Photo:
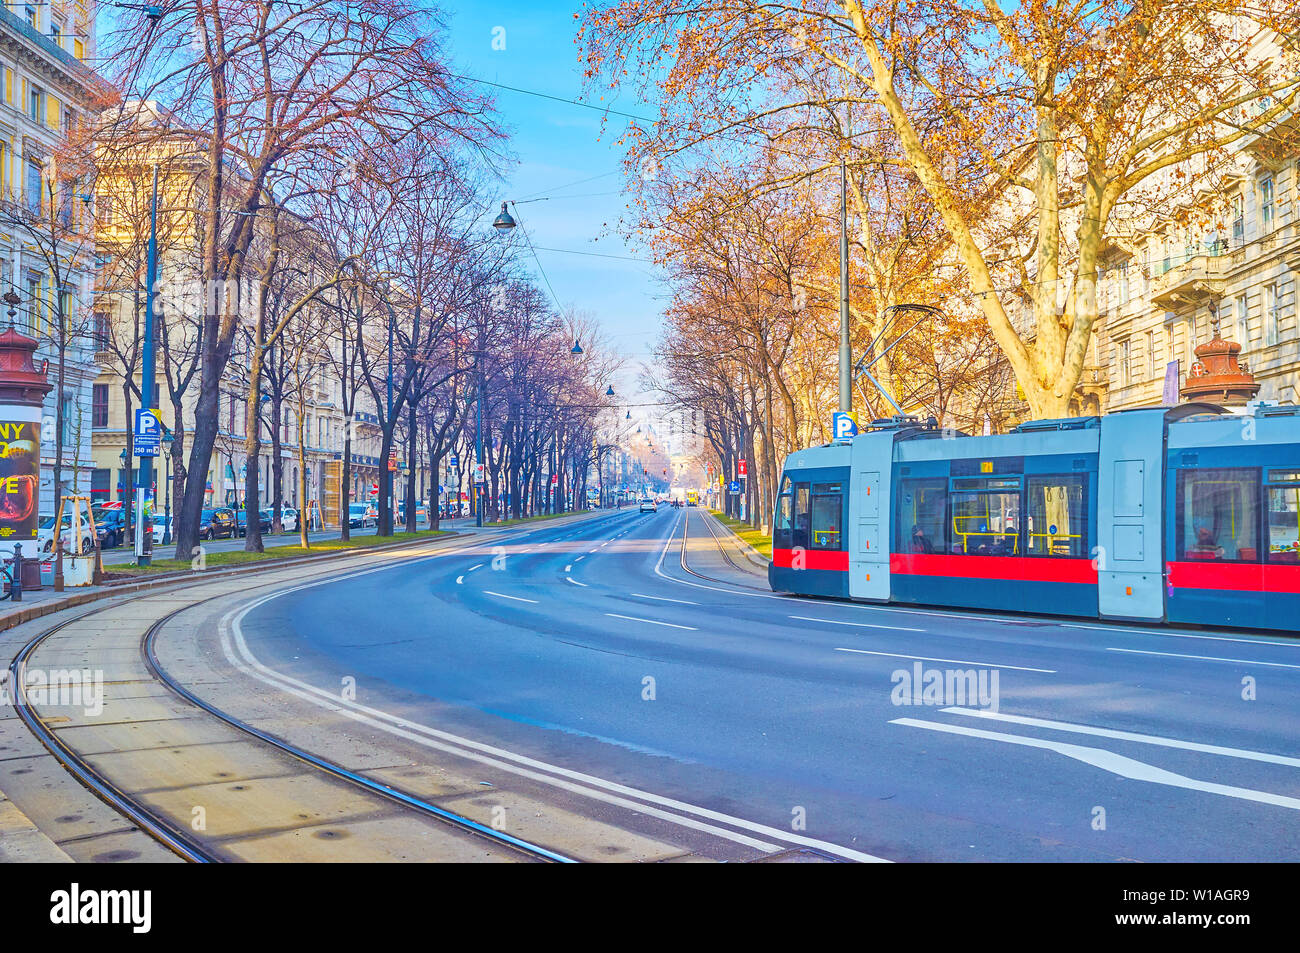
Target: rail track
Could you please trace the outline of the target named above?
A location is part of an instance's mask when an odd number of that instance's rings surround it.
[[[680,550],[680,564],[682,569],[691,575],[708,581],[767,593],[771,591],[769,587],[737,582],[729,579],[723,579],[703,573],[691,568],[688,564],[687,555],[689,532],[689,512],[682,518],[682,538]],[[756,575],[755,570],[740,566],[732,558],[712,524],[709,515],[703,514],[702,519],[724,561],[738,572],[751,576]]]
[[[294,759],[297,763],[363,793],[364,797],[381,799],[453,830],[502,848],[520,860],[559,863],[577,862],[569,856],[496,829],[432,803],[412,793],[375,780],[307,750],[228,713],[184,685],[160,664],[155,645],[158,634],[181,614],[234,593],[222,592],[195,600],[167,613],[149,625],[138,645],[144,667],[150,676],[176,697],[237,732]],[[171,851],[187,861],[201,863],[229,861],[237,858],[166,812],[146,803],[138,794],[115,781],[62,738],[52,722],[43,716],[28,694],[27,669],[35,653],[53,636],[73,625],[122,606],[115,602],[81,613],[43,630],[20,648],[9,667],[16,712],[41,743],[83,786]],[[332,567],[323,574],[346,571],[341,567]],[[247,586],[234,592],[247,593]]]

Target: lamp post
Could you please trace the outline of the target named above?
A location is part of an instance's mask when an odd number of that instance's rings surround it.
[[[838,409],[842,412],[851,412],[852,408],[850,336],[849,331],[849,277],[847,223],[847,178],[846,161],[842,156],[840,169],[841,203],[840,266],[839,339],[838,362],[839,378]]]
[[[161,440],[165,457],[165,522],[162,542],[164,546],[171,544],[172,540],[170,498],[171,481],[170,462],[170,451],[175,439],[173,433],[169,430],[165,430]]]
[[[143,344],[141,392],[143,408],[148,412],[156,412],[153,406],[156,375],[154,298],[157,276],[157,239],[156,232],[158,197],[158,166],[153,166],[150,229],[147,252],[144,339]],[[141,455],[140,460],[140,471],[139,484],[142,489],[141,506],[153,487],[153,457]],[[137,563],[141,566],[151,565],[152,539],[151,535],[143,540]]]
[[[483,342],[480,335],[479,345],[475,360],[478,365],[478,387],[479,391],[476,409],[476,478],[481,471],[483,483],[476,485],[476,526],[482,527],[484,503],[484,489],[486,485],[486,471],[478,468],[484,466],[482,421],[482,409],[485,393],[485,380],[482,367],[482,356]],[[502,235],[515,228],[517,223],[507,210],[507,202],[502,201],[500,214],[495,218],[492,225]],[[575,340],[575,349],[581,350]]]
[[[122,462],[122,473],[121,482],[124,517],[123,532],[130,535],[132,509],[131,502],[131,487],[132,479],[129,450],[125,447],[119,456]]]

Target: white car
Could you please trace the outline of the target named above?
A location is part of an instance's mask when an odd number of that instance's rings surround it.
[[[90,532],[88,521],[83,520],[81,524],[82,537],[80,549],[74,550],[72,540],[72,516],[65,513],[62,522],[61,534],[65,553],[81,552],[85,554],[93,550],[93,538]],[[38,530],[36,543],[38,552],[49,553],[54,550],[54,530],[55,517],[52,513],[38,517]]]
[[[281,519],[282,527],[285,532],[294,532],[298,530],[298,511],[288,506],[282,506],[281,511]]]
[[[163,544],[166,526],[164,518],[158,518],[152,522],[152,532],[153,542],[155,546]],[[175,528],[173,523],[173,540],[175,537]]]
[[[657,511],[657,505],[654,499],[645,498],[640,501],[639,510],[640,513],[650,512],[655,514]]]

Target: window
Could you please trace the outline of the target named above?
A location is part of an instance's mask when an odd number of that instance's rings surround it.
[[[77,443],[76,437],[80,427],[80,416],[77,411],[75,399],[65,391],[62,395],[62,426],[61,441],[65,447],[75,447]]]
[[[809,483],[799,483],[794,485],[794,512],[791,538],[792,548],[809,548],[811,520],[811,513],[810,509],[811,501]]]
[[[43,94],[39,87],[33,86],[30,87],[28,97],[28,114],[31,119],[38,122],[43,122]]]
[[[39,29],[38,16],[38,9],[34,6],[25,6],[24,10],[27,21],[34,28]]]
[[[108,426],[108,384],[92,384],[92,427],[102,428]]]
[[[1274,218],[1274,181],[1272,176],[1267,176],[1259,181],[1259,193],[1262,229],[1264,233],[1272,230]]]
[[[1145,334],[1146,360],[1146,376],[1148,380],[1154,380],[1156,376],[1156,343],[1154,330],[1147,330]]]
[[[95,311],[93,315],[92,339],[96,349],[105,350],[109,349],[110,335],[109,313],[105,311]]]
[[[1278,564],[1300,564],[1300,468],[1288,471],[1275,470],[1269,471],[1268,502],[1268,531],[1269,537],[1268,562]]]
[[[1082,558],[1090,553],[1087,536],[1087,477],[1084,473],[1066,475],[1030,476],[1026,479],[1028,555]]]
[[[1128,265],[1128,261],[1123,261],[1118,266],[1118,277],[1117,282],[1118,304],[1122,306],[1127,304],[1129,300]]]
[[[817,550],[840,550],[842,546],[842,511],[843,505],[842,485],[838,483],[813,484],[812,491],[811,522],[811,548]]]
[[[1259,519],[1260,470],[1254,468],[1205,468],[1178,470],[1176,510],[1176,555],[1183,560],[1258,562],[1257,526]]]
[[[787,476],[783,478],[782,487],[776,503],[773,533],[773,549],[790,549],[792,545],[791,541],[793,508],[792,486],[791,479]]]
[[[895,539],[896,551],[902,553],[931,554],[947,552],[947,481],[943,479],[903,479],[899,485]]]
[[[57,46],[62,46],[62,26],[57,22],[52,20],[50,26],[50,40]]]
[[[1272,346],[1278,344],[1278,337],[1280,313],[1280,289],[1278,284],[1270,283],[1264,287],[1264,346]]]
[[[1241,344],[1244,349],[1248,342],[1249,338],[1248,313],[1248,300],[1244,291],[1242,295],[1237,301],[1236,306],[1237,342]]]
[[[1232,231],[1232,237],[1233,247],[1241,248],[1245,243],[1244,197],[1239,193],[1234,195],[1231,201]]]
[[[1020,511],[1021,501],[1019,476],[984,479],[953,479],[952,484],[952,540],[950,549],[953,554],[999,556],[1020,555]]]
[[[25,167],[26,176],[24,185],[27,208],[34,214],[40,214],[42,207],[42,198],[43,184],[42,167],[40,163],[29,159]]]
[[[45,332],[45,304],[42,286],[42,277],[36,274],[29,274],[27,280],[28,330],[33,337],[42,337]]]

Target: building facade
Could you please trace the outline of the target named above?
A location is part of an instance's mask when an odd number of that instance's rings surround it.
[[[36,361],[50,360],[49,377],[57,383],[46,398],[42,426],[40,513],[54,512],[56,450],[62,446],[61,494],[88,493],[93,468],[90,417],[91,386],[97,370],[86,326],[90,319],[94,274],[89,184],[59,177],[57,159],[61,145],[90,109],[99,79],[83,62],[94,57],[93,10],[83,2],[56,2],[0,7],[0,227],[0,292],[17,294],[19,303],[4,307],[4,321],[39,342]],[[57,386],[62,356],[62,387]]]

